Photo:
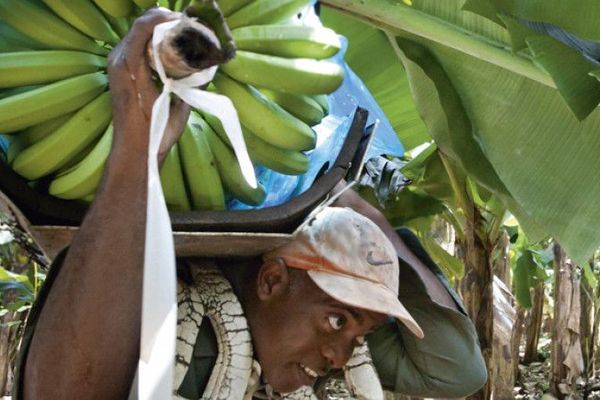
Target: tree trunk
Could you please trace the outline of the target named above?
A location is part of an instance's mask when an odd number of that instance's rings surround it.
[[[485,238],[483,226],[484,222],[478,210],[473,206],[469,214],[473,215],[473,220],[466,223],[464,235],[463,252],[465,268],[466,273],[460,285],[462,297],[466,308],[475,325],[479,338],[481,349],[489,375],[488,381],[481,390],[467,399],[487,400],[491,398],[492,383],[494,380],[492,364],[493,328],[493,278],[489,244]]]
[[[516,304],[517,310],[515,321],[515,323],[513,326],[511,345],[512,346],[511,351],[512,358],[514,371],[513,370],[514,381],[516,382],[519,377],[519,370],[518,368],[520,360],[520,345],[524,330],[525,311],[527,311],[522,307]]]
[[[596,307],[593,314],[592,327],[592,332],[590,342],[590,348],[589,352],[591,361],[590,372],[593,376],[596,376],[597,367],[600,363],[600,351],[598,351],[600,345],[598,342],[598,332],[600,321],[600,308]],[[595,298],[597,298],[600,293],[600,282],[599,282],[595,292]]]
[[[581,293],[580,297],[581,311],[580,327],[581,347],[583,358],[584,369],[583,370],[583,375],[586,382],[586,389],[588,380],[590,378],[591,364],[591,358],[593,354],[593,349],[590,342],[593,340],[592,331],[592,320],[594,312],[593,302],[594,296],[594,289],[588,283],[587,279],[583,278],[581,281]],[[590,263],[593,269],[593,259]]]
[[[507,287],[511,287],[510,278],[511,270],[509,264],[508,249],[509,241],[509,237],[507,232],[503,230],[497,243],[496,247],[499,251],[498,257],[494,260],[493,269],[494,273]]]
[[[575,267],[562,248],[555,242],[554,249],[554,267],[555,275],[554,294],[555,298],[554,305],[554,322],[552,332],[552,356],[550,389],[557,398],[564,399],[566,395],[572,393],[575,381],[583,369],[583,363],[579,336],[580,320],[580,288],[579,279],[575,271]]]
[[[9,328],[1,327],[0,330],[0,397],[7,394],[7,385],[9,369],[10,365],[9,354]]]
[[[511,341],[516,317],[516,312],[512,305],[513,301],[513,297],[509,289],[498,277],[494,277],[494,284],[493,288],[494,298],[494,329],[492,363],[491,364],[493,369],[491,373],[493,380],[490,380],[494,399],[501,400],[513,398],[513,391],[515,380]]]
[[[542,323],[544,299],[544,285],[542,281],[534,288],[533,299],[533,304],[530,310],[528,320],[527,318],[526,339],[526,344],[523,363],[528,364],[538,360],[538,346]]]

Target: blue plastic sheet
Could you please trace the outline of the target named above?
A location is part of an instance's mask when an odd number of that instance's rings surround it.
[[[2,135],[0,135],[0,150],[4,152],[6,154],[8,150],[9,142],[9,140],[5,137]]]

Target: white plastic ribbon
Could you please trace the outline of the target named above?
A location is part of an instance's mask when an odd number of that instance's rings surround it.
[[[196,88],[209,82],[216,72],[217,65],[179,80],[174,80],[167,77],[159,57],[158,46],[168,30],[174,27],[180,21],[171,21],[155,26],[152,44],[155,66],[163,85],[163,91],[154,104],[152,111],[148,160],[148,193],[143,285],[140,354],[138,366],[138,398],[142,400],[163,400],[171,398],[174,372],[177,314],[175,254],[171,224],[161,185],[157,155],[169,119],[170,103],[170,93],[174,93],[191,106],[214,115],[220,119],[231,143],[245,178],[252,187],[257,186],[254,170],[247,152],[237,114],[232,103],[227,97],[203,91]],[[213,32],[206,28],[206,32],[215,42],[219,43]]]
[[[253,166],[247,151],[236,109],[230,99],[225,96],[200,90],[198,87],[211,81],[215,74],[218,66],[214,66],[202,71],[178,80],[171,79],[167,77],[159,57],[158,46],[168,30],[174,27],[180,21],[171,21],[156,26],[152,40],[153,54],[156,70],[164,85],[163,90],[153,107],[153,117],[158,116],[157,126],[162,133],[167,124],[169,113],[169,101],[171,91],[192,107],[212,114],[219,118],[228,137],[237,159],[244,177],[252,188],[257,188],[257,183]],[[219,41],[214,32],[202,25],[197,26],[218,45]]]

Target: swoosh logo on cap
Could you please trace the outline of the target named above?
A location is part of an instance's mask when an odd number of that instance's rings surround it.
[[[373,253],[375,253],[373,251],[369,251],[369,252],[367,255],[367,261],[370,265],[377,266],[392,264],[393,262],[394,261],[386,260],[378,260],[374,259]]]

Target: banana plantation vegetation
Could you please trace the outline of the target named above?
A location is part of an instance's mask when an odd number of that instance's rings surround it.
[[[241,123],[240,137],[248,152],[243,159],[224,116],[195,105],[180,140],[168,153],[159,173],[167,206],[184,228],[199,214],[244,211],[271,204],[273,192],[283,201],[292,201],[304,179],[319,175],[310,164],[323,141],[319,136],[339,110],[337,92],[352,78],[368,96],[350,106],[380,108],[404,150],[368,159],[355,190],[383,213],[394,228],[409,227],[460,296],[477,331],[489,381],[468,399],[600,399],[600,33],[600,1],[589,0],[217,0],[219,14],[203,0],[0,0],[0,174],[0,203],[0,397],[11,395],[18,350],[29,312],[57,252],[74,234],[58,225],[76,225],[96,194],[113,141],[113,120],[107,58],[145,9],[159,5],[211,23],[218,46],[202,36],[203,49],[180,44],[198,39],[191,22],[174,35],[173,44],[188,64],[171,65],[163,59],[168,74],[181,77],[211,65],[221,65],[203,87],[211,95],[227,96]],[[349,389],[336,377],[315,395],[324,399],[351,399]],[[17,198],[4,187],[14,181],[33,194]],[[283,23],[309,15],[318,23]],[[257,171],[258,185],[248,184],[247,171]],[[45,220],[36,217],[51,210],[61,210]],[[61,231],[48,240],[47,231]],[[418,399],[387,394],[388,398]]]

